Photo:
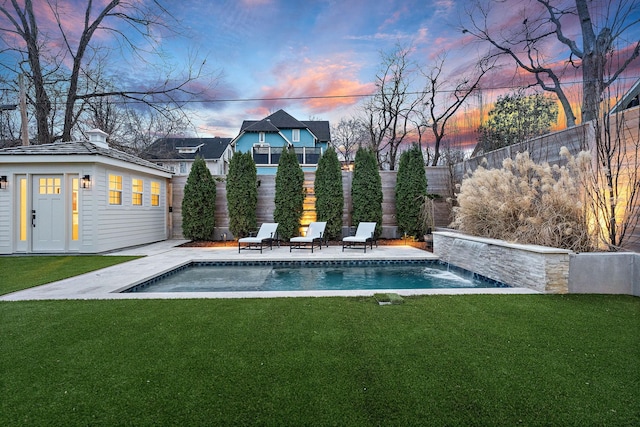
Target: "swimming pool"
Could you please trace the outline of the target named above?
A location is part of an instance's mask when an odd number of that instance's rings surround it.
[[[494,288],[509,286],[502,283],[490,280],[436,261],[341,261],[319,262],[271,261],[273,262],[193,262],[129,288],[122,292],[236,292],[269,291],[366,290],[431,289]]]

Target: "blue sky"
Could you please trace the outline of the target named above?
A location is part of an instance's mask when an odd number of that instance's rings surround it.
[[[453,79],[469,72],[488,46],[476,43],[471,36],[462,32],[460,25],[475,0],[346,0],[235,0],[231,1],[183,0],[161,2],[180,24],[169,23],[180,35],[162,31],[154,32],[155,48],[165,53],[165,61],[173,65],[172,77],[186,66],[190,58],[198,65],[206,58],[205,70],[212,76],[218,76],[213,87],[202,85],[203,93],[188,100],[187,106],[199,136],[236,136],[244,119],[259,119],[281,108],[301,120],[316,119],[329,120],[333,123],[357,113],[363,98],[345,96],[371,94],[375,75],[381,64],[380,52],[390,52],[397,44],[412,46],[411,59],[423,67],[433,64],[438,55],[447,53],[445,75]],[[115,48],[110,58],[117,81],[128,88],[144,87],[167,78],[166,69],[154,69],[135,58],[128,58]],[[529,0],[508,0],[498,4],[489,17],[490,24],[504,28],[520,26],[525,18],[536,14]],[[71,35],[80,27],[87,0],[57,0],[64,29]],[[57,31],[50,9],[44,0],[33,0],[42,34],[56,37]],[[516,74],[512,63],[484,80],[485,87],[509,88]],[[606,7],[617,2],[595,0],[603,6],[594,7],[594,20],[601,21],[606,18]],[[566,67],[566,52],[554,52],[551,45],[547,54],[558,59],[558,67]],[[116,46],[106,32],[97,32],[95,40],[107,46]],[[640,75],[637,61],[627,74],[629,85]],[[637,28],[623,39],[631,44],[640,38]],[[495,101],[500,91],[485,92],[484,103]],[[563,28],[571,37],[579,34],[577,27],[569,23]],[[94,0],[95,11],[109,0]],[[1,61],[12,61],[8,55],[0,52]],[[478,105],[471,105],[465,109],[468,113]],[[151,0],[132,0],[143,3]]]
[[[188,48],[198,47],[200,54],[206,54],[210,62],[221,68],[223,74],[216,90],[216,97],[223,99],[263,99],[362,94],[372,93],[372,83],[380,62],[380,52],[392,50],[397,43],[411,44],[427,52],[427,47],[435,52],[438,41],[459,32],[455,27],[458,15],[454,2],[396,1],[328,1],[254,0],[214,2],[187,0],[176,15],[194,36],[189,39]],[[238,125],[244,118],[260,118],[279,108],[283,108],[300,119],[316,118],[337,121],[341,117],[352,114],[355,105],[361,98],[237,102],[216,104],[204,122],[205,131],[217,134],[237,132]],[[207,19],[192,19],[196,15]]]

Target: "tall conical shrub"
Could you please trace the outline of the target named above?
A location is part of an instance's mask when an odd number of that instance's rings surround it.
[[[182,224],[183,234],[185,238],[195,240],[213,240],[214,236],[216,192],[216,183],[208,168],[204,159],[197,157],[194,162],[186,183],[184,189],[184,195],[182,203]]]
[[[319,161],[315,176],[314,189],[316,200],[315,204],[317,221],[326,221],[325,236],[331,239],[340,239],[342,236],[342,221],[344,202],[343,188],[341,166],[336,153],[331,147],[324,152]]]
[[[227,193],[227,205],[229,217],[229,228],[234,237],[238,238],[247,236],[250,232],[256,230],[257,226],[256,212],[257,208],[257,173],[255,164],[251,152],[236,152],[231,159],[229,166],[226,189]]]
[[[400,159],[395,190],[396,217],[399,231],[408,235],[416,237],[423,236],[426,231],[420,213],[421,209],[421,205],[427,193],[427,182],[422,152],[418,146],[414,145],[412,148],[402,153]]]
[[[352,225],[356,226],[361,222],[376,222],[376,236],[380,235],[382,228],[382,205],[383,197],[381,179],[378,168],[376,156],[370,149],[365,148],[361,148],[356,152],[352,187],[351,191],[352,199]]]
[[[288,148],[284,147],[279,160],[278,169],[276,175],[276,189],[275,200],[274,221],[279,223],[278,230],[278,235],[280,238],[287,239],[297,235],[300,227],[300,221],[303,210],[304,198],[304,173],[299,165],[298,160],[293,148]]]

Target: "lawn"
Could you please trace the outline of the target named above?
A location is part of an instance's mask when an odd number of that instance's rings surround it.
[[[85,256],[36,256],[0,257],[0,295],[71,277],[138,258],[137,256],[112,256],[89,255]]]
[[[478,295],[474,296],[429,296],[405,298],[404,304],[379,306],[373,298],[300,298],[228,300],[141,300],[1,302],[0,310],[0,425],[104,425],[338,425],[343,426],[397,425],[485,425],[640,426],[640,298],[628,296],[561,295]]]

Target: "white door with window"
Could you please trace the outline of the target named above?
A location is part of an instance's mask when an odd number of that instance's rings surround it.
[[[33,198],[32,209],[30,217],[32,232],[32,249],[34,252],[43,251],[63,251],[65,248],[65,225],[64,180],[62,175],[35,175],[33,178]]]

